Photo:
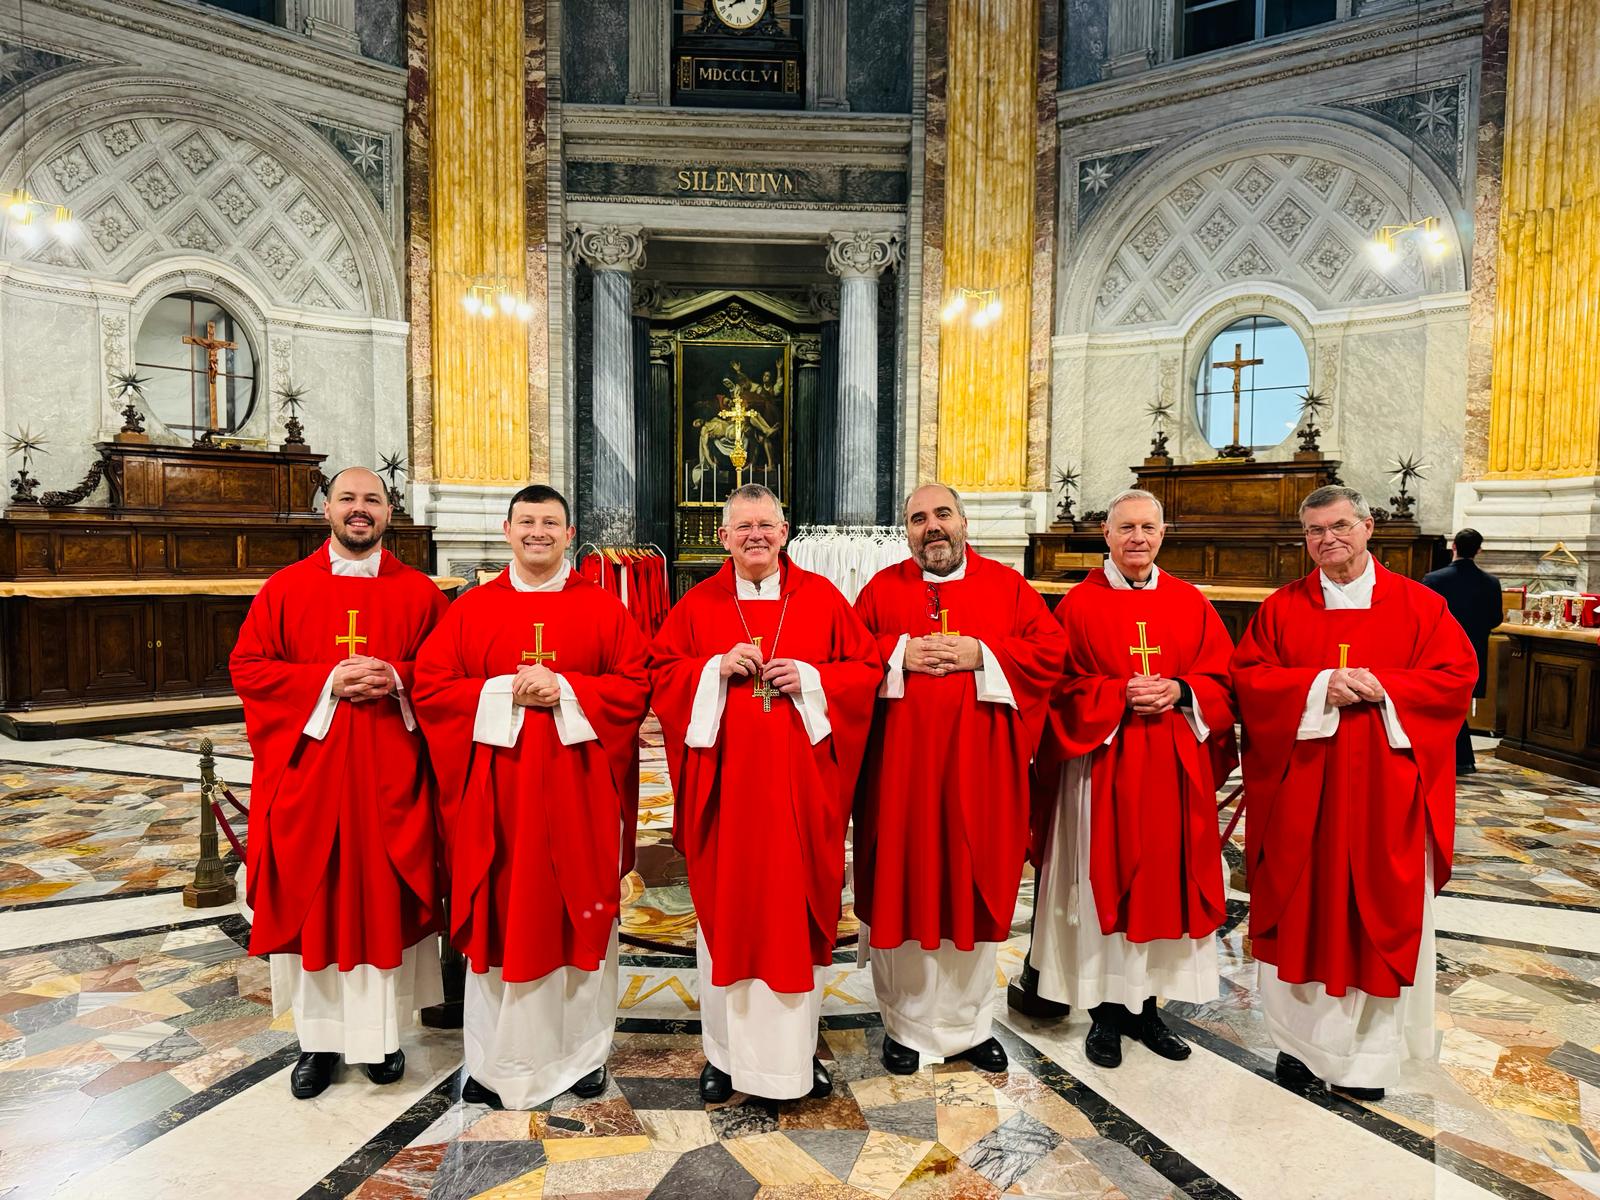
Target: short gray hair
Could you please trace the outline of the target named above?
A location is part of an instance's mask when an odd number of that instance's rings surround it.
[[[931,480],[924,484],[920,484],[909,493],[908,493],[902,506],[902,518],[903,522],[908,518],[910,500],[916,493],[924,487],[933,486],[941,487],[948,491],[953,499],[955,508],[959,516],[964,520],[967,516],[963,500],[958,491],[949,485],[937,480]]]
[[[1116,509],[1121,503],[1135,501],[1147,501],[1155,505],[1160,520],[1164,525],[1164,509],[1159,498],[1148,490],[1136,488],[1129,488],[1120,492],[1113,497],[1106,511],[1105,524],[1109,525]]]
[[[723,506],[721,523],[723,527],[727,527],[731,519],[733,504],[737,501],[757,502],[763,500],[769,500],[776,510],[780,523],[785,520],[782,503],[772,490],[760,484],[750,483],[739,487],[729,494]]]
[[[1336,504],[1342,500],[1349,502],[1360,520],[1364,520],[1371,517],[1371,509],[1360,492],[1352,488],[1340,485],[1327,485],[1316,489],[1304,498],[1299,506],[1298,517],[1302,519],[1308,510],[1325,508]]]

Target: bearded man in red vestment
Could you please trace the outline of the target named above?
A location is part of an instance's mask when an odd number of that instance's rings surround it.
[[[882,1061],[893,1074],[913,1074],[921,1054],[964,1058],[984,1071],[1005,1071],[1006,1051],[991,1035],[998,944],[1008,937],[1028,848],[1029,770],[1065,654],[1065,639],[1042,599],[1017,571],[981,556],[967,544],[967,521],[960,496],[944,484],[930,484],[913,491],[904,508],[911,559],[878,572],[858,597],[855,607],[888,663],[855,810],[855,908],[869,942],[874,984],[885,1027]]]
[[[757,484],[735,489],[724,506],[719,538],[731,557],[717,574],[694,587],[675,607],[651,647],[650,666],[674,795],[674,841],[686,859],[690,890],[699,923],[697,953],[705,1066],[699,1088],[706,1102],[726,1100],[734,1090],[773,1099],[828,1095],[833,1081],[814,1054],[823,987],[819,972],[830,965],[841,905],[845,833],[883,664],[873,641],[839,591],[828,581],[793,564],[782,552],[789,531],[776,495]]]
[[[1187,1059],[1191,1049],[1161,1020],[1158,999],[1206,1002],[1220,993],[1215,931],[1225,917],[1225,892],[1214,794],[1234,765],[1233,710],[1226,680],[1232,643],[1211,603],[1196,588],[1154,565],[1166,530],[1159,500],[1147,491],[1130,489],[1113,498],[1102,527],[1110,551],[1106,563],[1072,588],[1055,612],[1068,637],[1067,664],[1038,760],[1039,801],[1036,831],[1040,869],[1028,981],[1044,1002],[1090,1009],[1085,1056],[1103,1068],[1121,1065],[1123,1035],[1135,1037],[1159,1057]]]
[[[252,954],[269,955],[275,1015],[291,1010],[302,1053],[289,1077],[293,1096],[309,1099],[326,1089],[339,1058],[363,1065],[374,1083],[400,1080],[406,1063],[398,1039],[418,1009],[441,1001],[433,780],[410,704],[415,654],[447,605],[435,583],[381,549],[392,512],[384,485],[371,470],[348,467],[329,481],[324,511],[333,536],[311,556],[272,575],[253,601],[230,659],[231,682],[241,699],[254,762],[246,871]]]
[[[501,575],[460,597],[418,655],[415,699],[439,778],[450,887],[451,938],[469,962],[464,995],[465,1101],[523,1110],[568,1091],[589,1099],[604,1091],[616,1008],[620,880],[632,866],[638,791],[638,731],[649,701],[644,641],[635,621],[616,598],[572,570],[564,555],[574,535],[565,498],[553,488],[533,484],[512,497],[504,530],[514,558]]]
[[[1322,487],[1303,500],[1300,512],[1308,552],[1318,568],[1265,600],[1233,657],[1232,674],[1245,733],[1246,863],[1251,889],[1250,927],[1267,1027],[1280,1052],[1275,1069],[1280,1080],[1300,1086],[1331,1085],[1357,1098],[1376,1099],[1398,1082],[1402,1058],[1435,1056],[1434,1003],[1435,958],[1431,898],[1449,880],[1455,820],[1454,746],[1478,672],[1472,645],[1438,594],[1379,565],[1368,549],[1374,519],[1360,493],[1345,487]]]

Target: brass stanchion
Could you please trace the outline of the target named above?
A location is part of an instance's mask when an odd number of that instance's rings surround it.
[[[233,902],[236,896],[235,884],[227,873],[219,852],[218,831],[212,803],[217,786],[212,741],[208,738],[201,740],[200,776],[200,853],[193,880],[183,889],[184,906],[193,908],[216,907]]]

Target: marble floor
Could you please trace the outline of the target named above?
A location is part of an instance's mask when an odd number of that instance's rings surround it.
[[[407,1077],[382,1089],[350,1069],[317,1101],[293,1102],[285,1078],[296,1049],[291,1020],[272,1018],[265,965],[244,953],[248,930],[235,908],[185,909],[179,892],[197,849],[197,750],[210,738],[220,775],[246,804],[250,752],[238,725],[43,743],[0,742],[0,1199],[157,1197],[576,1198],[595,1200],[841,1197],[1275,1198],[1600,1197],[1600,792],[1495,761],[1487,752],[1462,787],[1455,878],[1437,902],[1440,1060],[1406,1065],[1403,1085],[1371,1105],[1275,1083],[1244,932],[1249,896],[1234,892],[1221,942],[1224,995],[1208,1005],[1167,1005],[1168,1017],[1196,1046],[1190,1061],[1171,1065],[1130,1044],[1123,1067],[1106,1072],[1083,1058],[1084,1017],[1042,1025],[997,1009],[1011,1069],[987,1076],[956,1060],[892,1078],[877,1060],[882,1032],[868,969],[857,967],[850,910],[825,994],[818,1051],[837,1079],[831,1099],[776,1105],[737,1095],[726,1105],[701,1105],[693,918],[681,859],[670,846],[671,798],[656,726],[642,732],[638,870],[627,881],[618,1030],[608,1091],[587,1103],[567,1094],[531,1113],[504,1113],[460,1102],[460,1031],[419,1030],[406,1036]],[[1033,894],[1026,883],[995,987],[1021,965]]]

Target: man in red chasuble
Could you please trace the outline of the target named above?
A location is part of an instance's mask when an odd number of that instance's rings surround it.
[[[231,682],[242,701],[253,763],[246,878],[252,917],[251,953],[269,956],[275,1014],[291,1011],[302,1051],[289,1079],[293,1096],[308,1099],[327,1088],[338,1060],[361,1064],[376,1084],[400,1080],[406,1063],[398,1038],[418,1009],[441,1001],[433,780],[411,706],[413,659],[447,604],[434,582],[381,549],[392,511],[382,481],[370,470],[349,467],[329,481],[324,509],[333,536],[315,553],[268,578],[252,604],[230,659]]]
[[[1435,957],[1431,898],[1449,880],[1455,818],[1454,746],[1477,677],[1477,660],[1469,640],[1436,592],[1380,566],[1367,548],[1375,524],[1365,500],[1353,489],[1329,486],[1310,493],[1299,509],[1307,550],[1317,569],[1277,591],[1264,602],[1233,657],[1232,674],[1245,734],[1246,862],[1251,892],[1250,927],[1267,1027],[1278,1049],[1278,1079],[1303,1086],[1330,1085],[1358,1098],[1375,1099],[1398,1082],[1402,1058],[1433,1058]]]
[[[776,495],[756,484],[734,490],[724,507],[719,538],[731,557],[717,574],[694,587],[675,607],[651,647],[650,666],[675,800],[674,841],[684,856],[699,926],[697,948],[703,1043],[708,1062],[701,1075],[700,1094],[708,1103],[727,1099],[735,1090],[771,1099],[828,1095],[833,1081],[814,1055],[825,971],[829,967],[840,914],[846,828],[883,666],[874,642],[839,591],[825,579],[795,566],[782,551],[789,531]]]
[[[1008,937],[1028,846],[1029,769],[1062,666],[1066,639],[1041,598],[1017,571],[981,556],[967,544],[967,521],[960,496],[942,484],[930,484],[914,491],[905,505],[906,533],[913,558],[877,573],[855,605],[888,665],[855,809],[855,908],[869,942],[874,984],[886,1031],[882,1059],[890,1072],[909,1075],[919,1067],[919,1054],[965,1058],[984,1071],[1004,1071],[1008,1064],[1003,1047],[990,1035],[998,945]]]
[[[605,1088],[617,997],[620,881],[633,864],[638,791],[638,731],[649,703],[644,642],[635,621],[616,598],[572,570],[565,556],[574,534],[566,500],[551,487],[533,484],[512,497],[504,530],[514,558],[501,575],[460,597],[417,656],[416,703],[438,774],[449,877],[451,940],[468,960],[464,1001],[465,1101],[522,1110],[570,1090],[582,1098],[598,1096]]]
[[[1234,764],[1233,710],[1226,680],[1232,644],[1213,606],[1198,589],[1155,566],[1165,529],[1160,501],[1148,491],[1128,490],[1113,499],[1102,527],[1110,551],[1106,562],[1071,590],[1056,611],[1069,642],[1064,677],[1039,754],[1035,838],[1040,864],[1034,930],[1027,973],[1040,1001],[1090,1009],[1086,1057],[1104,1068],[1121,1065],[1123,1036],[1134,1038],[1160,1057],[1181,1061],[1191,1050],[1160,1018],[1158,999],[1204,1002],[1220,994],[1215,931],[1225,918],[1225,895],[1215,794]]]

